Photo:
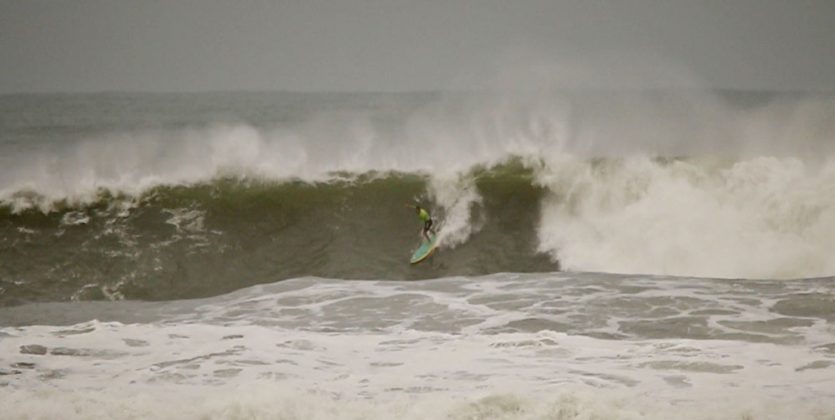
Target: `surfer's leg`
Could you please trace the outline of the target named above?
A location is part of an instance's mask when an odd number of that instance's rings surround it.
[[[429,236],[430,231],[431,232],[433,233],[432,228],[431,230],[432,224],[432,219],[430,219],[425,222],[423,232],[424,237],[429,241],[431,240]]]

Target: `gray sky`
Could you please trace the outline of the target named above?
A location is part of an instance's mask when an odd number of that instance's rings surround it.
[[[559,83],[575,83],[577,74],[589,72],[592,85],[599,76],[610,84],[640,84],[658,76],[644,71],[663,67],[683,84],[750,89],[835,90],[835,0],[552,0],[548,1],[502,0],[437,1],[317,0],[284,1],[146,0],[0,0],[0,92],[137,90],[146,91],[270,90],[411,90],[482,87],[497,75],[517,74],[527,78],[529,66],[558,75],[566,66],[574,76],[555,76]]]

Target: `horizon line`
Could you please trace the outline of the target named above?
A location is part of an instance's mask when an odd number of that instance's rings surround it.
[[[44,90],[0,92],[0,96],[99,95],[132,95],[211,94],[378,94],[383,95],[387,94],[402,95],[412,94],[475,93],[499,93],[509,91],[505,89],[426,88],[428,89],[335,89],[331,90],[323,89],[220,89],[198,90],[159,90],[123,89],[81,90]],[[670,86],[666,87],[558,87],[551,89],[541,89],[557,92],[638,92],[661,91],[695,91],[718,92],[761,93],[808,94],[835,94],[835,88],[829,89],[819,89],[797,88],[790,89],[778,88],[766,89],[760,88],[718,87],[681,87]],[[529,89],[518,89],[510,91],[525,91]]]

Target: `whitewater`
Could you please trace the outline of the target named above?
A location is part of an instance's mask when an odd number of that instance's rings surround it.
[[[679,90],[599,91],[436,92],[432,93],[266,93],[9,95],[0,97],[0,400],[3,418],[552,418],[835,419],[835,253],[835,98],[826,94]],[[412,268],[407,262],[421,227],[408,203],[427,206],[439,222],[441,247],[432,259]]]

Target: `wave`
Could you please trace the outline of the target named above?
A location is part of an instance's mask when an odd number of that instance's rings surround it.
[[[0,259],[5,303],[24,300],[110,298],[167,299],[213,295],[253,284],[306,275],[358,279],[415,279],[454,275],[563,270],[732,278],[789,278],[826,276],[835,273],[831,250],[835,244],[835,107],[830,97],[744,98],[741,105],[693,92],[675,95],[656,92],[647,94],[471,96],[466,98],[420,98],[418,106],[393,97],[352,100],[330,111],[305,111],[304,118],[257,125],[225,122],[169,127],[112,129],[112,123],[74,138],[71,130],[51,130],[46,141],[36,144],[7,141],[0,143]],[[403,205],[417,202],[431,208],[441,223],[442,248],[432,263],[411,267],[403,262],[417,242],[418,221]],[[133,106],[130,118],[155,120],[159,116],[140,113]],[[26,127],[3,132],[26,132]],[[323,97],[323,107],[334,99]]]
[[[0,277],[27,279],[19,285],[4,285],[8,295],[31,299],[46,291],[76,298],[120,298],[164,299],[214,295],[265,281],[309,275],[358,279],[409,279],[437,277],[446,273],[469,275],[505,271],[552,271],[559,267],[546,256],[537,254],[534,231],[539,209],[537,205],[543,190],[529,182],[529,172],[521,169],[502,177],[491,173],[471,177],[473,188],[478,189],[479,202],[461,202],[461,197],[452,197],[447,208],[438,203],[446,199],[442,187],[433,187],[422,174],[370,173],[317,183],[297,181],[285,182],[229,178],[188,186],[155,187],[138,196],[114,196],[104,192],[95,201],[81,205],[58,202],[48,214],[33,208],[23,211],[7,207],[0,213],[3,253],[9,256],[0,271]],[[427,206],[440,221],[446,248],[457,251],[413,269],[407,259],[419,240],[420,221],[404,204],[419,202]],[[479,220],[486,222],[476,229],[472,224]]]
[[[455,275],[564,270],[712,277],[783,278],[824,276],[835,272],[830,251],[835,244],[835,193],[835,164],[813,168],[796,159],[761,158],[729,163],[637,158],[613,160],[564,160],[558,165],[514,159],[492,167],[477,167],[451,180],[418,173],[333,174],[332,180],[319,182],[226,178],[192,185],[155,187],[137,196],[113,195],[103,190],[96,200],[82,205],[64,202],[54,204],[52,212],[6,206],[0,213],[4,259],[2,278],[24,280],[17,284],[4,285],[6,297],[35,298],[46,290],[77,298],[120,298],[165,299],[213,295],[268,280],[312,275],[334,278],[369,279],[414,279]],[[418,239],[420,223],[405,203],[422,203],[439,219],[442,250],[431,263],[409,268],[405,261]]]

